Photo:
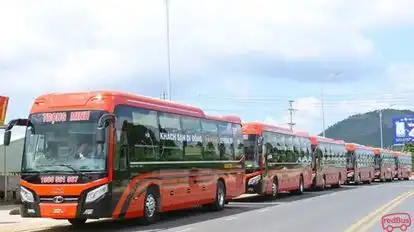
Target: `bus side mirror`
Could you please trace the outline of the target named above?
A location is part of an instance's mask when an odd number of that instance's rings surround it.
[[[4,140],[3,142],[4,146],[8,146],[10,145],[11,137],[11,130],[5,130],[4,135]]]
[[[102,144],[105,143],[106,138],[106,134],[105,131],[106,133],[105,127],[98,127],[96,131],[96,141],[98,144]]]

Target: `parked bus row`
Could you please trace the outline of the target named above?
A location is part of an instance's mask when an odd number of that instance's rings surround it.
[[[288,191],[299,194],[310,188],[340,187],[345,183],[369,183],[375,179],[381,180],[408,179],[411,175],[411,155],[393,152],[311,135],[261,123],[242,123],[239,116],[209,116],[198,108],[152,98],[117,92],[94,92],[50,94],[35,98],[28,118],[11,120],[7,125],[4,136],[4,145],[9,146],[11,138],[11,131],[14,126],[25,126],[26,131],[22,162],[20,188],[22,217],[39,217],[69,220],[72,225],[82,225],[87,219],[110,218],[142,218],[145,223],[154,223],[161,212],[192,207],[200,205],[215,210],[222,210],[228,201],[245,193],[276,196],[280,192]]]

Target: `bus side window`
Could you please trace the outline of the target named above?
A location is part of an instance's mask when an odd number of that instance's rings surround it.
[[[132,155],[130,158],[130,162],[138,161],[159,161],[159,140],[158,125],[157,112],[155,111],[137,108],[132,108],[132,122],[129,126],[128,130],[130,135],[129,139],[129,143],[131,146],[132,151]]]
[[[180,117],[178,115],[167,113],[163,113],[159,112],[159,120],[160,138],[161,148],[160,152],[163,160],[172,161],[179,161],[183,160],[184,152],[184,146],[185,136],[182,130]]]
[[[219,138],[220,144],[219,142],[220,159],[223,160],[234,160],[233,136],[232,123],[222,122],[218,122],[218,128]]]
[[[186,136],[185,135],[186,138],[184,144],[184,160],[193,161],[199,161],[203,159],[202,154],[203,148],[201,130],[201,123],[200,119],[196,118],[181,116],[181,120],[183,131]]]
[[[244,155],[244,147],[243,138],[242,129],[241,125],[237,124],[233,124],[233,135],[234,141],[235,157],[237,160],[241,159]]]
[[[203,142],[203,160],[219,160],[220,158],[219,147],[218,129],[217,122],[211,120],[207,120],[203,119],[201,121],[202,126]]]
[[[115,132],[115,138],[116,144],[115,142],[114,161],[114,170],[120,171],[124,171],[128,170],[128,155],[130,148],[128,142],[128,123],[132,121],[132,118],[130,108],[126,106],[117,106],[115,110],[116,119]]]

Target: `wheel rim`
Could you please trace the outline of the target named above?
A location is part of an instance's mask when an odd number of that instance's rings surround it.
[[[303,192],[304,187],[303,186],[303,182],[301,178],[300,185],[300,192]]]
[[[272,195],[275,196],[277,195],[277,184],[274,182],[272,185]]]
[[[219,188],[218,191],[218,202],[220,206],[223,206],[224,204],[225,199],[224,192],[222,188]]]
[[[147,216],[149,217],[153,217],[155,213],[156,209],[156,201],[153,195],[151,194],[150,193],[147,197],[145,204],[145,208]]]

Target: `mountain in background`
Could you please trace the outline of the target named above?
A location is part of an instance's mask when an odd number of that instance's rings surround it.
[[[325,130],[326,137],[337,139],[342,139],[349,142],[372,146],[376,147],[380,147],[381,144],[380,139],[380,132],[379,111],[372,111],[362,114],[356,114],[336,123]],[[395,117],[409,115],[414,115],[414,111],[406,110],[385,109],[382,111],[383,119],[383,141],[384,147],[392,146],[393,135],[393,131],[392,118]]]

